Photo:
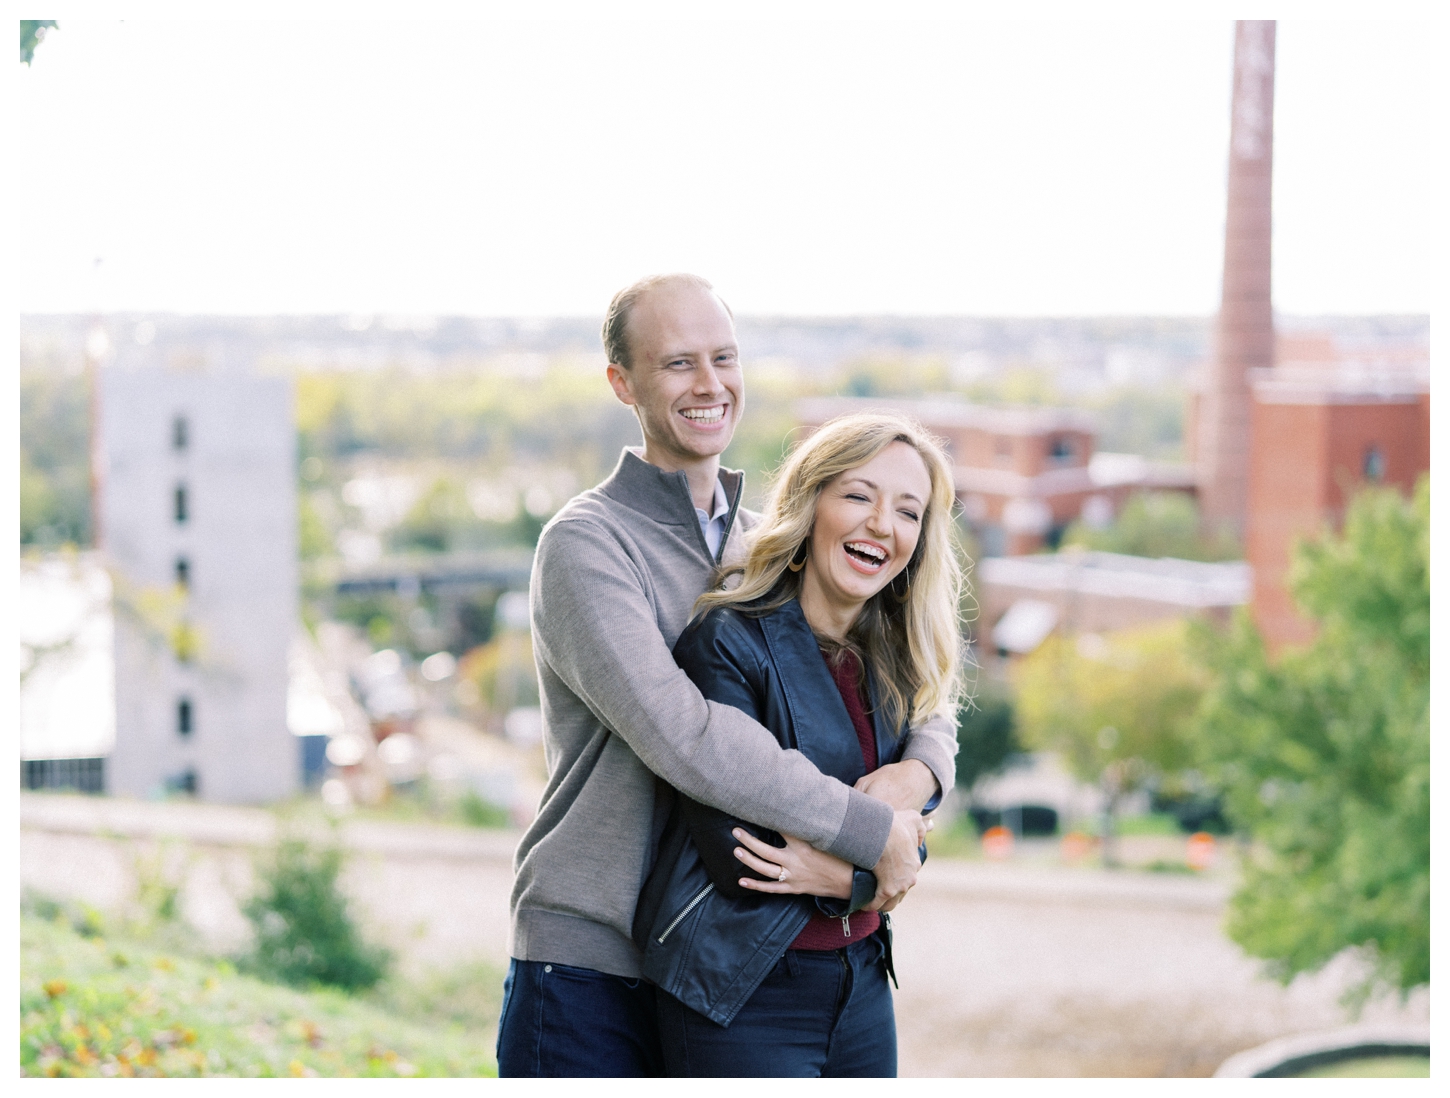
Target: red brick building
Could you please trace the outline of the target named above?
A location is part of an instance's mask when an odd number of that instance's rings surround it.
[[[1272,370],[1255,371],[1252,376],[1251,445],[1246,554],[1253,571],[1253,615],[1271,649],[1310,640],[1311,625],[1296,613],[1286,582],[1294,541],[1340,525],[1349,499],[1367,485],[1391,485],[1407,492],[1429,467],[1430,434],[1428,361],[1406,364],[1286,364]]]

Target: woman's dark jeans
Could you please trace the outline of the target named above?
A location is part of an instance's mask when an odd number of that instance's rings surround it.
[[[668,1075],[695,1077],[895,1077],[898,1067],[893,1003],[885,968],[884,930],[851,946],[833,951],[788,951],[726,1029],[662,992],[656,993],[660,1036]]]

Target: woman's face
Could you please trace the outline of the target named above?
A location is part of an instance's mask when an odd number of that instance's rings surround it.
[[[897,440],[867,463],[840,475],[825,485],[819,497],[803,581],[802,602],[830,608],[834,615],[859,612],[862,605],[889,584],[907,566],[916,548],[932,486],[924,460],[912,446]]]

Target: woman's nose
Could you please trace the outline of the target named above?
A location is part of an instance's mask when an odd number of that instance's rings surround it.
[[[879,504],[871,510],[867,520],[868,529],[873,533],[879,536],[887,536],[891,531],[889,512],[884,504]]]

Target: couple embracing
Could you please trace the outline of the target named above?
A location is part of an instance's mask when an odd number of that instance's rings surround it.
[[[939,445],[914,422],[885,414],[841,417],[802,442],[781,467],[760,516],[740,508],[744,477],[719,465],[742,411],[743,379],[731,312],[702,278],[677,274],[642,280],[614,297],[603,330],[610,386],[640,418],[644,447],[626,450],[609,479],[569,501],[541,534],[531,581],[531,627],[542,702],[548,786],[516,853],[510,961],[497,1045],[501,1076],[891,1076],[897,1072],[889,912],[916,882],[929,813],[952,784],[959,674],[959,564],[953,541],[951,468]]]

